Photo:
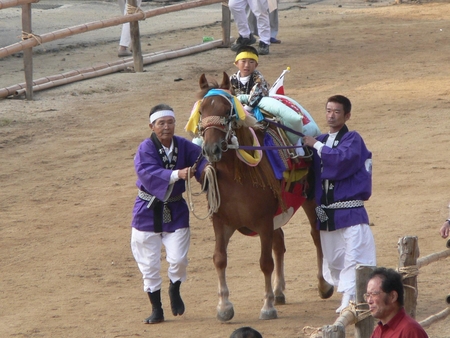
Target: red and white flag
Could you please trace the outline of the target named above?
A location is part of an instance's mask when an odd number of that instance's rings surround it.
[[[284,95],[284,77],[287,72],[290,72],[290,67],[287,67],[287,69],[283,71],[279,77],[274,83],[270,89],[269,92],[269,96],[278,95]]]

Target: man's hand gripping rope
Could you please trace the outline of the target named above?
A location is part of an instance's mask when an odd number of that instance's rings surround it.
[[[206,165],[203,172],[202,189],[200,193],[192,193],[191,184],[191,176],[190,171],[196,169],[196,163],[195,165],[189,169],[188,177],[186,181],[186,198],[188,202],[190,210],[195,217],[200,220],[203,220],[209,217],[214,213],[217,212],[220,206],[220,195],[217,180],[216,172],[214,168],[210,163]],[[208,212],[206,216],[200,217],[195,214],[193,201],[192,200],[192,196],[197,196],[206,191],[208,204]]]

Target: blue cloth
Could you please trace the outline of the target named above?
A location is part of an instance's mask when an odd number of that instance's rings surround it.
[[[261,112],[259,107],[257,106],[253,108],[253,114],[254,116],[257,120],[259,122],[265,119],[264,118],[264,117]]]
[[[279,180],[283,179],[283,173],[286,169],[282,160],[277,150],[265,150],[266,154],[272,167],[275,177]],[[264,137],[264,145],[267,146],[275,146],[275,144],[272,138],[267,132]]]
[[[232,104],[234,112],[236,113],[236,118],[237,120],[241,119],[245,119],[245,111],[243,107],[237,97],[232,95],[228,92],[224,90],[220,89],[212,89],[208,91],[208,93],[203,97],[205,98],[211,96],[215,96],[219,95],[220,96],[224,96],[230,100]],[[236,104],[239,103],[239,106]]]

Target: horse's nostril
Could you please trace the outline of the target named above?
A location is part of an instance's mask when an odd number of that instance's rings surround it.
[[[220,154],[222,150],[221,151],[221,147],[220,147],[216,144],[214,145],[213,154],[216,155]]]

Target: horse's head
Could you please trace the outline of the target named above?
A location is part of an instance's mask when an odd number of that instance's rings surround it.
[[[235,117],[233,103],[233,98],[229,92],[230,84],[229,76],[224,71],[222,82],[220,85],[214,80],[208,81],[204,73],[200,78],[199,83],[201,90],[199,94],[202,99],[200,107],[200,131],[203,138],[203,154],[211,162],[217,162],[221,160],[222,156],[222,152],[228,150],[228,142],[232,135],[232,123]]]
[[[224,152],[231,148],[238,149],[238,141],[236,135],[244,133],[250,137],[243,135],[240,141],[244,142],[251,142],[254,138],[248,128],[239,128],[243,127],[261,128],[256,119],[247,113],[238,99],[229,92],[230,82],[228,75],[224,72],[222,83],[219,85],[216,80],[208,81],[204,73],[200,78],[199,84],[201,90],[199,94],[200,101],[195,105],[186,129],[195,134],[199,132],[203,140],[203,155],[211,162],[217,162],[221,160]]]

